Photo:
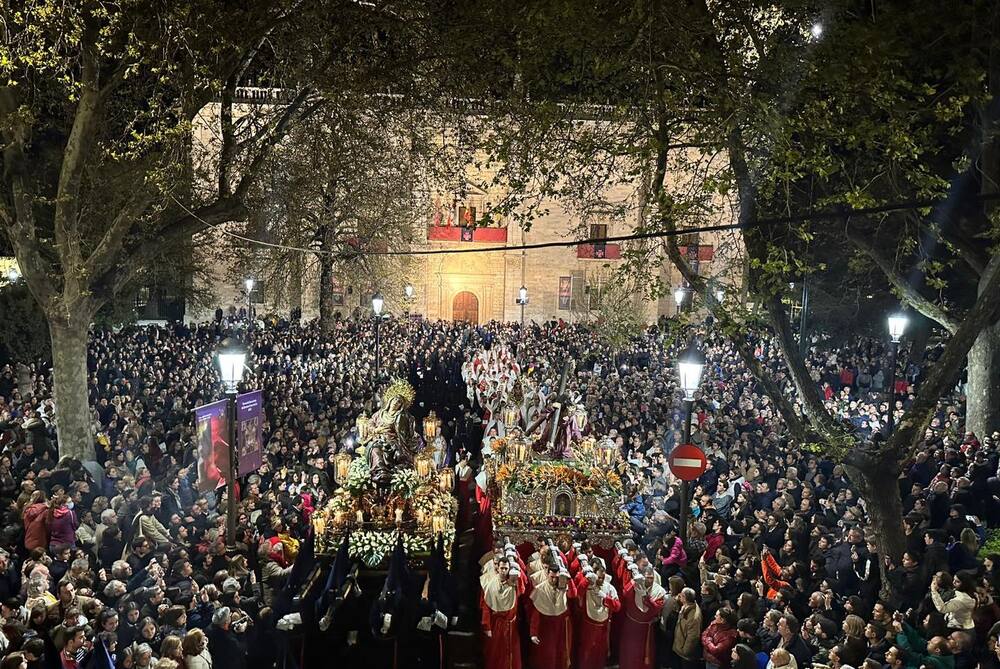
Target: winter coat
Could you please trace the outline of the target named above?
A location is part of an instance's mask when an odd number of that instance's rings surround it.
[[[185,657],[186,669],[212,669],[213,663],[212,656],[207,648],[201,651],[198,655],[189,655]]]
[[[75,545],[76,541],[76,530],[78,523],[75,512],[64,505],[52,510],[48,520],[49,530],[49,542],[50,546]]]
[[[725,623],[715,620],[701,633],[701,640],[703,648],[705,662],[710,664],[717,665],[723,669],[728,669],[731,663],[731,652],[736,644],[737,630]]]
[[[662,563],[664,566],[675,565],[679,567],[684,567],[687,563],[687,556],[682,542],[680,538],[676,538],[670,551],[667,557],[662,559]]]
[[[293,567],[282,568],[275,560],[267,559],[264,564],[261,571],[262,576],[261,581],[264,605],[272,607],[276,591],[281,589]]]
[[[677,618],[673,646],[674,653],[687,660],[695,661],[700,657],[699,646],[702,622],[701,611],[696,604],[682,606]]]
[[[48,549],[48,535],[47,518],[48,508],[45,503],[40,502],[27,506],[23,513],[23,524],[25,531],[24,544],[27,550],[30,551],[36,548]]]
[[[144,513],[140,516],[138,530],[140,535],[148,539],[160,547],[169,545],[170,539],[168,531],[159,521],[154,515]]]
[[[968,630],[974,629],[974,622],[972,616],[976,603],[973,597],[961,591],[956,591],[951,599],[945,602],[938,591],[932,590],[931,597],[936,609],[945,616],[947,627]]]

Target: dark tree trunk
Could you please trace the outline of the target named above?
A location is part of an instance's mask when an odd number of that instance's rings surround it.
[[[967,421],[966,429],[972,431],[980,438],[1000,428],[1000,320],[994,320],[990,326],[983,328],[968,354]],[[994,48],[989,53],[987,84],[989,92],[988,103],[982,106],[978,119],[982,140],[982,152],[978,162],[981,173],[981,194],[985,196],[996,196],[1000,190],[1000,139],[996,131],[997,122],[1000,117],[1000,49]],[[997,210],[1000,205],[996,200],[983,199],[983,217],[987,223],[996,220]],[[990,31],[994,37],[1000,33],[1000,13],[994,11],[991,15]],[[981,296],[987,289],[988,273],[984,272],[979,281],[978,291]]]
[[[900,463],[894,455],[887,451],[871,451],[858,458],[853,452],[844,460],[850,477],[864,501],[870,524],[880,551],[898,563],[906,547],[906,537],[902,526],[903,510],[899,489]]]
[[[287,289],[287,299],[289,311],[294,312],[302,309],[303,284],[303,257],[296,253],[289,260],[289,277]]]
[[[323,252],[320,256],[319,311],[319,320],[321,331],[325,333],[331,332],[334,327],[334,318],[335,306],[333,300],[332,288],[334,280],[334,258],[329,251],[333,248],[334,234],[332,226],[324,226],[321,232],[321,248]]]
[[[967,414],[966,429],[972,431],[980,438],[1000,428],[1000,323],[996,323],[982,330],[969,352],[968,357]]]
[[[906,548],[906,536],[902,525],[903,511],[898,482],[900,473],[900,462],[892,452],[884,450],[862,450],[856,447],[844,461],[848,474],[864,502],[871,530],[880,554],[879,565],[882,585],[881,596],[887,599],[891,596],[889,573],[884,557],[889,556],[897,566]]]
[[[61,322],[56,318],[49,317],[49,326],[52,349],[53,371],[53,393],[56,404],[56,422],[59,457],[67,455],[82,461],[93,460],[95,455],[87,382],[87,347],[90,316],[82,318],[72,318]]]

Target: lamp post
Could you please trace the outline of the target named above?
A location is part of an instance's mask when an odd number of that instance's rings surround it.
[[[517,355],[520,359],[522,351],[524,340],[525,314],[525,307],[529,302],[528,290],[524,284],[522,284],[515,299],[515,303],[520,305],[520,318],[519,339]]]
[[[808,319],[809,296],[808,282],[804,277],[802,281],[801,293],[799,327],[799,346],[800,354],[804,355],[807,349],[807,339],[806,339]],[[795,289],[795,282],[789,282],[790,291]]]
[[[247,298],[247,313],[248,325],[253,322],[252,309],[252,292],[255,286],[255,281],[252,277],[245,279],[245,286]]]
[[[18,282],[20,278],[20,273],[16,267],[11,267],[7,273],[7,277],[8,284],[12,285]]]
[[[226,550],[229,555],[235,554],[236,508],[236,490],[235,481],[237,473],[237,449],[236,402],[238,386],[243,377],[247,355],[245,349],[239,342],[229,341],[218,351],[216,358],[219,374],[228,402],[227,408],[229,423],[228,448],[229,462],[226,474],[227,505],[226,530]]]
[[[376,384],[380,378],[380,324],[382,312],[384,305],[384,298],[380,292],[376,291],[372,297],[372,309],[375,316],[375,353],[376,357],[375,368]]]
[[[702,355],[698,349],[692,345],[680,354],[677,362],[678,384],[683,392],[684,410],[682,444],[689,444],[691,436],[691,417],[694,399],[694,393],[698,390],[705,363]],[[682,544],[686,542],[688,516],[690,512],[688,499],[689,485],[687,481],[681,481],[680,521],[679,534]]]
[[[888,317],[888,327],[891,340],[890,371],[889,375],[888,392],[887,436],[891,435],[894,428],[894,416],[896,369],[898,352],[898,345],[908,324],[908,318],[905,314],[897,313]]]
[[[522,332],[524,327],[525,311],[525,306],[529,303],[528,290],[523,284],[519,289],[517,298],[515,300],[516,304],[520,305],[520,325]]]
[[[407,320],[409,317],[409,310],[410,306],[413,301],[414,293],[414,287],[408,281],[404,286],[403,290],[406,306],[406,312]]]
[[[673,294],[676,307],[676,313],[678,316],[681,312],[681,308],[684,301],[686,291],[683,287],[679,287],[675,289]]]
[[[725,297],[725,293],[723,289],[719,288],[715,290],[715,297],[717,302],[721,305],[724,301]]]

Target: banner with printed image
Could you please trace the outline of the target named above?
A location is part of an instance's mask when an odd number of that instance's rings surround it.
[[[198,488],[201,492],[214,490],[226,483],[226,473],[229,469],[229,421],[227,400],[222,400],[195,408],[195,417],[198,454]]]
[[[263,418],[262,392],[258,390],[238,396],[236,410],[238,458],[238,476],[242,477],[254,472],[261,466],[263,446],[262,441],[263,432],[262,428]]]

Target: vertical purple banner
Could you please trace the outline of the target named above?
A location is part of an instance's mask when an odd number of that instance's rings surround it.
[[[229,465],[229,438],[227,400],[222,400],[210,404],[195,408],[195,417],[198,453],[198,489],[202,491],[211,491],[225,484]]]
[[[242,477],[255,471],[262,465],[262,425],[263,419],[262,392],[258,390],[238,396],[236,411],[238,442],[238,475]]]

